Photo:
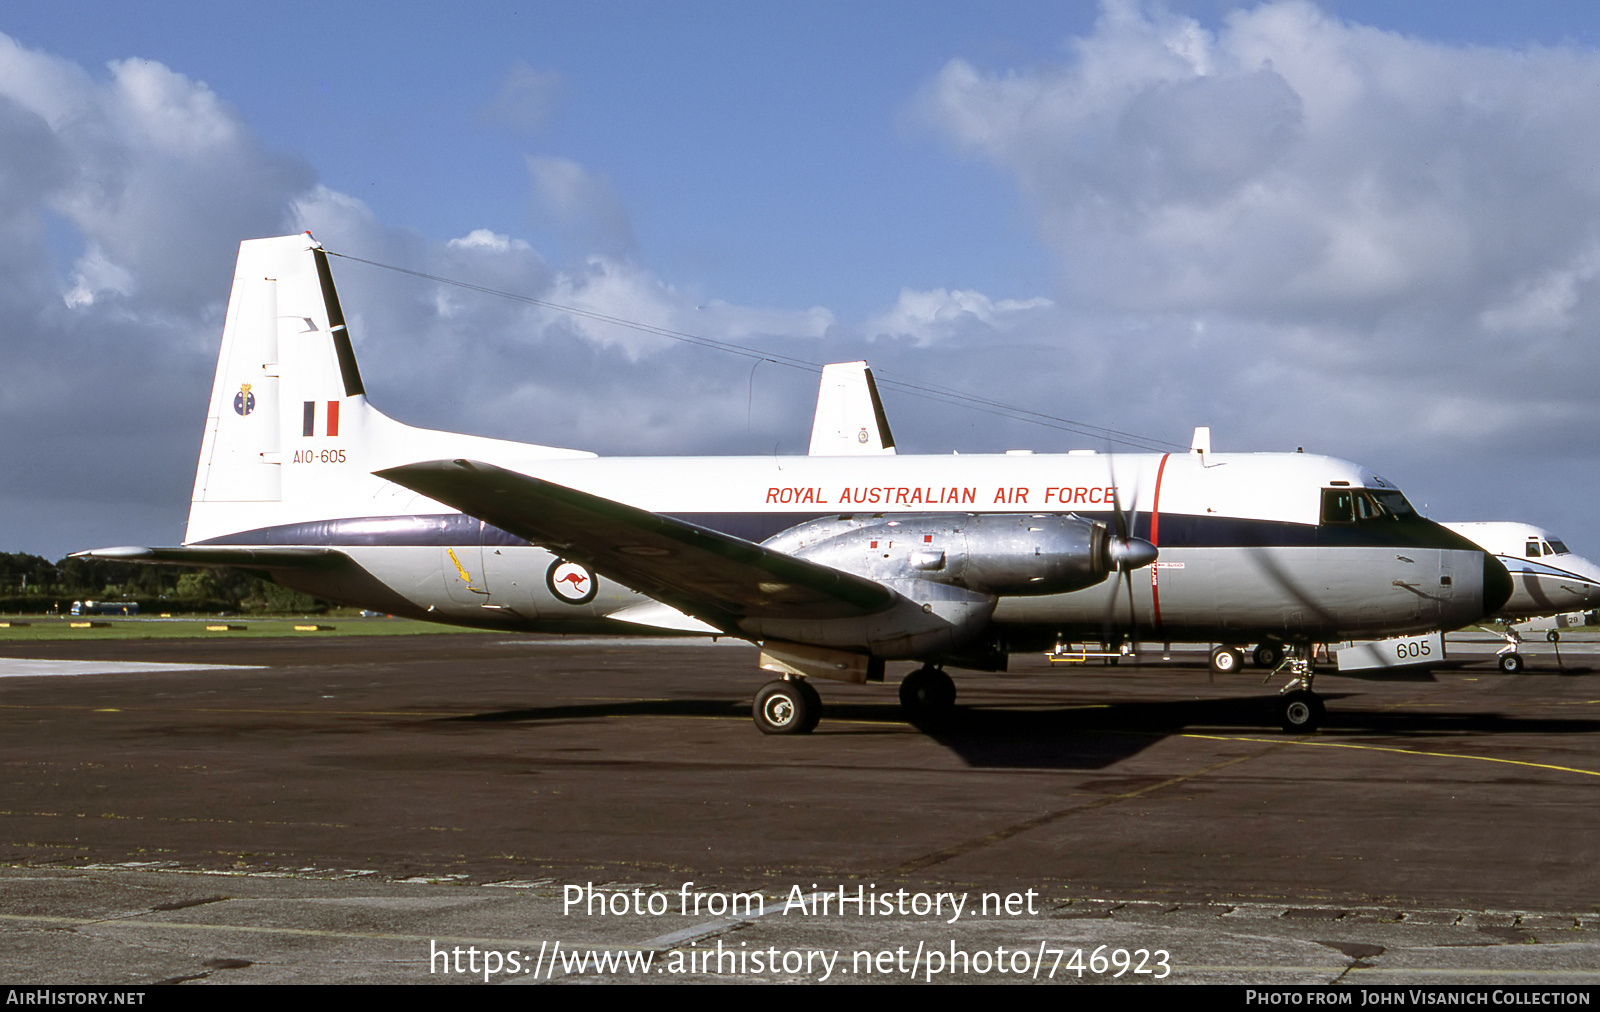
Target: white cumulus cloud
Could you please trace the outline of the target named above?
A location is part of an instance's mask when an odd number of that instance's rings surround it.
[[[973,290],[948,290],[943,288],[931,290],[902,289],[894,308],[868,319],[866,329],[868,336],[908,337],[920,345],[959,340],[971,342],[981,342],[1009,331],[1053,305],[1050,299],[1039,297],[1025,300],[1005,299],[996,301],[981,292]]]
[[[1213,27],[1157,7],[1107,2],[1093,32],[1070,40],[1056,64],[1021,69],[953,59],[923,88],[918,108],[955,149],[1010,174],[1045,243],[1059,255],[1062,319],[1101,326],[1100,347],[1130,383],[1160,385],[1171,417],[1216,425],[1219,446],[1269,447],[1286,438],[1412,473],[1468,496],[1511,502],[1471,476],[1491,457],[1530,475],[1537,466],[1566,468],[1575,445],[1592,443],[1600,411],[1590,378],[1600,366],[1600,294],[1596,287],[1600,226],[1600,53],[1573,47],[1494,48],[1434,42],[1345,21],[1304,0],[1283,0],[1231,11]],[[1081,328],[1067,324],[1054,344],[1064,347]]]

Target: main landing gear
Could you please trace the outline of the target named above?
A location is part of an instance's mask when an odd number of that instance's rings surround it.
[[[1320,727],[1325,715],[1325,707],[1320,697],[1312,689],[1314,673],[1309,657],[1309,647],[1298,644],[1289,647],[1289,657],[1286,663],[1292,675],[1291,680],[1284,686],[1275,702],[1274,711],[1281,728],[1287,733],[1309,733]]]
[[[762,733],[774,735],[809,734],[819,723],[822,703],[817,690],[803,677],[791,675],[766,683],[756,694],[752,708],[753,721]],[[949,675],[935,665],[926,665],[907,674],[899,687],[899,698],[908,718],[915,722],[935,720],[947,715],[954,708],[956,688]]]
[[[913,719],[942,716],[953,708],[956,696],[956,688],[949,676],[940,668],[929,664],[913,671],[904,678],[899,689],[900,701],[908,716]]]
[[[1242,653],[1237,647],[1222,645],[1213,649],[1210,656],[1210,665],[1213,672],[1226,675],[1236,673],[1243,666],[1243,658]]]
[[[1213,648],[1210,657],[1210,662],[1213,672],[1219,674],[1233,674],[1242,669],[1245,654],[1244,649],[1238,646],[1224,644]],[[1259,644],[1250,655],[1256,667],[1271,670],[1277,669],[1283,662],[1286,656],[1286,648],[1284,644],[1270,641]]]
[[[804,679],[797,677],[786,677],[769,682],[757,692],[752,709],[753,718],[758,728],[765,734],[807,734],[814,730],[820,719],[822,703],[818,691]]]
[[[1253,654],[1254,662],[1257,667],[1269,670],[1274,670],[1284,661],[1286,654],[1283,644],[1272,642],[1263,642],[1256,647]]]

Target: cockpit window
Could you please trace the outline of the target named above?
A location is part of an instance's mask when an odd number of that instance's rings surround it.
[[[1401,520],[1416,516],[1415,512],[1402,493],[1396,490],[1327,488],[1323,490],[1322,523],[1373,522],[1387,520]]]
[[[1402,493],[1397,490],[1370,490],[1369,494],[1379,502],[1387,513],[1397,519],[1409,517],[1415,514],[1415,510]]]
[[[1549,546],[1554,549],[1554,553],[1560,555],[1569,553],[1569,550],[1562,541],[1555,539],[1550,539]]]
[[[1351,523],[1355,521],[1353,493],[1349,489],[1332,488],[1323,490],[1322,523]]]

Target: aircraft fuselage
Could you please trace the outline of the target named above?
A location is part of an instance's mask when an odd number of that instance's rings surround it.
[[[856,458],[784,457],[516,459],[516,444],[499,443],[498,464],[570,487],[752,541],[783,547],[784,532],[820,519],[845,517],[882,524],[884,557],[947,549],[946,538],[896,542],[893,523],[931,516],[1076,516],[1110,524],[1114,500],[1131,514],[1132,534],[1158,546],[1159,561],[1132,576],[1132,615],[1125,588],[1113,602],[1114,579],[1064,593],[1001,595],[984,637],[1013,649],[1047,649],[1056,639],[1098,639],[1107,627],[1148,640],[1243,641],[1268,637],[1313,641],[1451,628],[1477,621],[1506,591],[1504,572],[1470,541],[1412,513],[1328,521],[1324,499],[1332,489],[1394,491],[1384,480],[1349,462],[1307,454],[967,455]],[[278,579],[318,596],[402,614],[464,624],[539,631],[650,631],[607,616],[650,600],[604,577],[575,567],[562,570],[558,555],[443,507],[386,515],[327,516],[323,499],[301,520],[189,540],[195,546],[324,546],[348,555],[356,570],[282,571]],[[392,463],[367,453],[316,466],[328,487],[379,485],[369,472]],[[376,487],[350,501],[383,502]]]

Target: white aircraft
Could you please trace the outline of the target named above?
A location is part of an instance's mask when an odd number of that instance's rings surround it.
[[[1517,627],[1536,619],[1551,619],[1574,612],[1600,607],[1600,565],[1571,552],[1562,540],[1543,529],[1523,523],[1507,522],[1454,522],[1442,524],[1496,556],[1510,573],[1514,589],[1508,600],[1488,617],[1504,624],[1506,645],[1499,654],[1499,667],[1508,674],[1522,671],[1524,660],[1516,648],[1523,641]]]
[[[907,707],[946,708],[956,693],[944,667],[1003,670],[1008,653],[1044,651],[1078,640],[1282,641],[1290,645],[1292,679],[1279,700],[1279,719],[1289,729],[1311,730],[1323,714],[1305,652],[1306,643],[1461,627],[1503,607],[1513,588],[1503,565],[1459,535],[1419,516],[1396,487],[1357,464],[1309,454],[1001,454],[918,456],[886,452],[810,456],[601,458],[587,452],[416,428],[394,421],[369,405],[324,250],[307,234],[241,243],[184,542],[173,547],[103,549],[83,554],[126,561],[243,567],[328,600],[417,618],[515,631],[734,635],[761,646],[761,668],[780,674],[755,695],[754,720],[765,733],[804,733],[816,726],[821,701],[809,678],[881,681],[886,660],[921,661],[900,687]],[[1153,565],[1150,581],[1132,579],[1134,569]]]

